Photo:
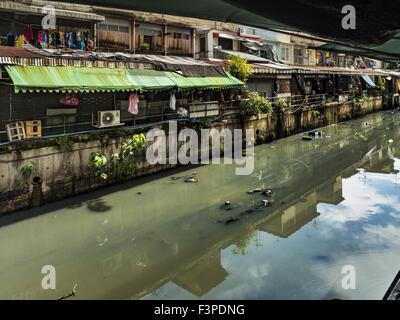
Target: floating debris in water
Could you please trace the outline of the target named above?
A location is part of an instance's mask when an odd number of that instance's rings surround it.
[[[323,135],[322,131],[311,131],[310,133],[309,131],[309,136],[322,137]]]
[[[259,193],[263,192],[264,188],[257,188],[252,190],[251,190],[247,192],[248,194]]]
[[[76,295],[76,289],[78,285],[79,284],[75,284],[71,292],[62,296],[56,299],[59,300],[65,300],[71,297],[75,297]]]
[[[230,201],[226,201],[223,205],[220,206],[220,209],[224,210],[229,211],[233,209],[232,205]]]
[[[142,195],[142,192],[137,192],[137,195]]]
[[[184,181],[184,182],[189,183],[196,183],[199,181],[197,179],[193,178],[186,178]]]
[[[391,138],[388,142],[391,144],[394,142],[393,138],[392,140]]]
[[[250,194],[259,193],[264,195],[271,196],[273,195],[273,191],[270,189],[266,189],[268,188],[260,187],[262,188],[257,188],[249,191],[246,193]]]
[[[264,207],[267,207],[272,206],[273,202],[272,200],[262,200],[262,203]]]
[[[264,195],[271,197],[273,195],[273,191],[268,189],[266,190],[265,190],[261,193]]]
[[[302,139],[304,141],[310,141],[314,139],[310,136],[303,136]]]

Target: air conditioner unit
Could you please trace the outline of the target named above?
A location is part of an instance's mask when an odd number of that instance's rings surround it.
[[[113,110],[109,111],[99,111],[97,114],[97,119],[93,113],[92,120],[92,124],[94,127],[101,128],[106,128],[120,126],[125,124],[120,122],[120,110]]]

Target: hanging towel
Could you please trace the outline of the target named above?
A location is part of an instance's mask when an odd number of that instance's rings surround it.
[[[25,43],[25,36],[23,35],[21,35],[17,37],[16,43],[16,47],[18,48],[22,48],[22,47]]]
[[[136,115],[138,114],[138,110],[139,98],[137,94],[131,94],[129,98],[129,105],[128,112],[132,114],[132,115]]]
[[[176,110],[176,100],[175,93],[171,93],[169,105],[170,109],[175,110]]]

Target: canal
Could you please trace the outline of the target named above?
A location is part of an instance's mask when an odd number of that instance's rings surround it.
[[[54,299],[67,293],[78,283],[76,299],[373,299],[381,300],[400,267],[400,115],[382,112],[356,120],[323,128],[324,137],[303,142],[301,134],[256,147],[254,173],[249,176],[236,176],[233,165],[212,165],[174,170],[94,192],[39,208],[16,213],[0,218],[0,299]],[[43,290],[41,269],[47,265],[54,266],[56,271],[56,290]],[[356,288],[348,290],[342,287],[344,266],[353,266],[356,273]],[[248,191],[262,187],[274,190],[272,206],[262,207],[263,196]],[[198,183],[185,183],[185,177],[190,177],[195,170]],[[232,206],[222,206],[229,200]]]

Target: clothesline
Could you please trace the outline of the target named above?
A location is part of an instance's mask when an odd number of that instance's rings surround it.
[[[43,30],[40,25],[39,28],[34,28],[35,24],[22,24],[26,27],[23,33],[16,33],[9,31],[6,37],[6,42],[7,46],[20,48],[25,44],[29,44],[42,49],[55,48],[59,48],[61,47],[75,50],[80,50],[92,52],[94,48],[94,42],[90,31],[87,29],[80,31],[55,31]]]

